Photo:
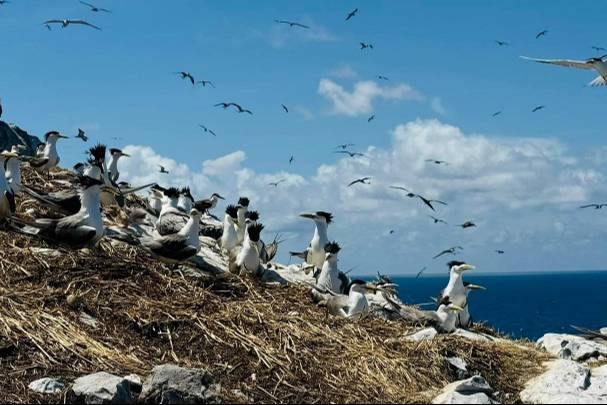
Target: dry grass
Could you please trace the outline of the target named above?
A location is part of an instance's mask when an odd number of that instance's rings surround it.
[[[471,371],[481,373],[500,394],[500,400],[506,403],[516,402],[523,383],[538,374],[546,357],[527,343],[479,343],[444,335],[428,342],[414,343],[399,339],[414,330],[413,326],[372,317],[357,321],[327,318],[323,310],[311,304],[303,287],[270,288],[250,279],[229,275],[222,277],[186,277],[179,271],[171,271],[137,248],[105,240],[94,250],[34,252],[31,248],[48,247],[43,242],[10,232],[0,232],[0,402],[62,402],[63,396],[39,396],[28,391],[27,386],[34,379],[56,375],[67,381],[83,374],[102,370],[122,375],[135,372],[144,375],[155,365],[170,362],[187,367],[205,367],[221,382],[226,400],[265,402],[427,402],[446,384],[456,379],[444,359],[449,356],[459,356],[467,362]],[[79,320],[82,311],[96,319],[96,328]]]

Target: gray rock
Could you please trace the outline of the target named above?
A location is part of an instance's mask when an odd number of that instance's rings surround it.
[[[148,403],[179,404],[210,403],[220,403],[220,388],[219,384],[215,384],[211,375],[203,369],[187,369],[171,364],[167,364],[155,367],[144,383],[140,399],[141,402]]]
[[[473,332],[463,329],[457,329],[457,330],[453,332],[453,335],[462,337],[469,340],[487,342],[493,342],[499,340],[489,335],[478,333]]]
[[[484,378],[480,376],[474,376],[468,379],[455,382],[446,386],[436,398],[431,402],[434,404],[498,404],[491,397],[493,390]]]
[[[41,142],[38,138],[29,134],[18,127],[13,125],[10,125],[0,120],[0,151],[5,150],[10,150],[13,145],[22,145],[24,148],[22,153],[28,155],[34,155],[38,146]]]
[[[594,341],[588,340],[579,336],[564,334],[554,334],[550,333],[545,335],[537,341],[537,345],[556,357],[563,359],[569,359],[580,362],[594,359],[596,360],[602,357],[607,357],[607,345]]]
[[[72,389],[77,401],[87,404],[132,404],[136,402],[131,391],[131,383],[126,379],[104,372],[97,373],[88,375],[75,380]]]
[[[456,373],[459,380],[468,378],[470,376],[467,367],[467,363],[462,359],[458,357],[450,357],[445,359],[447,362]]]
[[[581,404],[585,403],[600,404],[607,404],[607,366],[591,369],[586,365],[570,360],[557,360],[548,364],[548,370],[543,374],[533,379],[526,384],[526,388],[520,394],[521,400],[525,403],[558,404]]]
[[[60,392],[64,390],[65,386],[62,382],[57,379],[53,378],[44,378],[33,381],[28,385],[29,389],[35,392],[43,394],[55,394]]]
[[[413,334],[406,337],[405,339],[412,341],[418,342],[426,340],[431,340],[439,333],[432,327],[428,327],[430,328],[423,329]]]

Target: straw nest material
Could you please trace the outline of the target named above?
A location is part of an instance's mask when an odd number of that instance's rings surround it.
[[[139,248],[106,239],[95,249],[74,251],[60,249],[24,235],[2,231],[0,239],[0,402],[62,402],[65,395],[41,396],[28,390],[30,381],[44,377],[59,377],[67,382],[84,374],[101,371],[122,375],[136,373],[145,376],[154,366],[170,362],[186,367],[207,369],[221,385],[225,400],[240,402],[428,402],[447,384],[457,379],[444,358],[458,356],[465,360],[471,372],[482,374],[499,394],[498,399],[505,403],[515,403],[525,381],[539,373],[546,356],[525,342],[482,343],[451,336],[439,336],[433,340],[417,343],[402,338],[415,331],[415,326],[371,316],[355,321],[327,317],[323,309],[312,304],[304,287],[295,285],[283,288],[269,287],[253,279],[226,274],[219,277],[169,269]],[[26,173],[27,183],[47,181]]]

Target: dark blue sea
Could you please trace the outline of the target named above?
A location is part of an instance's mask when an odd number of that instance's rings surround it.
[[[595,329],[607,326],[607,272],[583,272],[554,274],[476,275],[467,273],[464,280],[487,287],[486,291],[475,291],[471,293],[470,310],[475,321],[482,321],[513,337],[535,340],[549,332],[560,333],[572,333],[571,325],[581,326]],[[417,304],[430,302],[430,297],[435,297],[439,291],[447,285],[449,275],[437,276],[422,276],[418,279],[406,277],[393,277],[393,281],[399,284],[400,297],[407,303]],[[426,309],[434,309],[433,305]]]

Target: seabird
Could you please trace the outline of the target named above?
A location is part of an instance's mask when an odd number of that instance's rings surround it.
[[[544,30],[540,32],[536,35],[536,37],[534,38],[538,39],[543,36],[545,36],[548,32],[548,30]]]
[[[455,226],[462,227],[464,229],[475,227],[477,226],[476,224],[471,221],[467,221],[462,224],[457,225]]]
[[[595,208],[593,209],[599,210],[605,207],[607,207],[607,204],[603,203],[604,204],[592,204],[584,205],[579,208],[583,209],[590,208]]]
[[[597,52],[602,52],[607,51],[607,49],[603,47],[591,46],[593,47],[591,48]]]
[[[31,167],[38,171],[48,171],[58,165],[60,161],[60,158],[57,151],[57,141],[60,139],[66,139],[67,137],[56,131],[50,131],[45,134],[45,146],[41,153],[35,157],[26,159]]]
[[[281,20],[275,19],[274,21],[279,24],[284,24],[288,25],[292,28],[293,27],[298,27],[306,29],[309,29],[310,27],[306,25],[299,23],[285,20]]]
[[[292,164],[294,160],[294,155],[291,155],[289,160],[289,164]]]
[[[87,142],[88,140],[88,138],[83,130],[79,128],[78,130],[78,134],[74,137],[80,139],[84,142]]]
[[[286,179],[282,179],[280,180],[275,182],[271,182],[267,184],[270,186],[272,186],[276,188],[278,185],[286,181]]]
[[[223,224],[223,231],[222,236],[220,240],[221,247],[224,252],[229,254],[238,244],[238,236],[236,226],[236,222],[238,219],[238,213],[239,205],[228,205],[226,208]]]
[[[177,203],[177,208],[181,211],[185,213],[189,213],[194,207],[194,199],[192,195],[189,187],[183,187],[180,191]],[[202,213],[203,211],[196,209]]]
[[[157,185],[153,185],[150,189],[148,199],[148,205],[151,212],[150,213],[157,217],[158,217],[162,209],[164,192],[164,189]]]
[[[462,306],[462,311],[459,312],[458,317],[458,326],[466,328],[472,326],[473,320],[470,314],[469,309],[469,303],[468,299],[470,292],[475,291],[482,290],[486,290],[485,287],[467,282],[463,282],[464,286],[466,295],[466,301],[464,306]]]
[[[355,9],[348,13],[345,19],[347,21],[349,20],[357,14],[358,10],[358,8],[355,8]]]
[[[349,183],[347,187],[351,187],[353,185],[358,183],[367,185],[371,183],[368,181],[372,178],[370,177],[364,177],[355,180]]]
[[[607,85],[607,64],[604,60],[607,56],[607,55],[602,55],[604,56],[590,58],[585,61],[553,59],[540,59],[521,56],[521,58],[541,63],[588,70],[596,70],[600,75],[588,84],[590,86],[602,86]]]
[[[509,43],[504,41],[495,40],[495,43],[499,46],[505,46],[509,45]]]
[[[359,42],[361,51],[362,50],[367,49],[374,49],[374,48],[373,44],[368,44],[361,42],[360,43]]]
[[[345,150],[350,147],[353,146],[355,146],[355,144],[351,143],[347,143],[345,144],[338,145],[334,148],[336,149],[340,149]]]
[[[449,254],[456,255],[458,249],[459,250],[463,250],[463,247],[459,246],[455,246],[448,249],[446,249],[441,252],[433,257],[433,259],[435,259],[444,255]]]
[[[224,200],[226,199],[217,193],[213,193],[210,198],[197,201],[194,204],[195,208],[204,213],[207,212],[207,213],[212,209],[214,209],[217,205],[219,199]]]
[[[446,205],[448,204],[444,202],[439,200],[428,199],[419,194],[414,193],[410,191],[404,187],[400,186],[389,186],[389,188],[390,188],[406,192],[406,196],[410,198],[418,198],[433,211],[436,211],[432,203],[437,203],[442,205]]]
[[[388,81],[389,79],[388,77],[380,75],[377,75],[379,76],[375,76],[380,80],[383,80]]]
[[[287,107],[283,104],[281,104],[281,105],[283,109],[286,113],[289,113],[289,111]]]
[[[0,155],[0,221],[4,222],[13,215],[16,210],[15,194],[7,179],[5,169],[6,161],[11,158],[15,157],[15,153],[4,151]]]
[[[371,115],[367,120],[367,122],[370,122],[375,119],[375,114]]]
[[[169,170],[168,172],[167,170],[164,166],[160,165],[158,165],[160,170],[158,171],[162,174],[169,174]]]
[[[93,12],[104,12],[111,13],[111,11],[107,9],[98,7],[89,3],[83,2],[85,1],[80,1],[81,4],[88,6],[91,10]]]
[[[258,245],[260,241],[260,233],[264,228],[263,224],[255,223],[248,218],[246,221],[246,229],[245,236],[242,247],[236,257],[235,264],[238,270],[242,271],[243,270],[250,274],[256,274],[259,269],[261,263],[260,258],[260,253]]]
[[[494,113],[493,112],[492,117],[495,117],[503,113],[501,112],[503,111],[498,111]]]
[[[114,148],[110,150],[111,159],[110,164],[108,170],[109,178],[111,182],[115,183],[118,181],[120,174],[118,170],[118,162],[121,157],[130,157],[130,155],[123,152],[119,149]]]
[[[174,72],[174,74],[180,75],[182,79],[188,79],[192,84],[194,86],[196,82],[195,83],[195,79],[189,72],[181,71],[179,72]]]
[[[448,165],[450,164],[446,161],[442,160],[428,159],[426,159],[426,162],[435,163],[433,164],[440,165]]]
[[[199,124],[199,128],[200,127],[205,131],[203,132],[207,132],[214,136],[216,136],[216,133],[212,130],[209,129],[205,126],[201,124]]]
[[[501,255],[505,253],[505,251],[503,250],[495,250],[496,253]]]
[[[197,84],[202,84],[204,88],[207,84],[214,88],[215,88],[214,84],[210,81],[208,80],[200,80],[195,83]]]
[[[337,293],[342,293],[346,286],[343,285],[342,279],[340,276],[340,272],[337,265],[338,261],[338,254],[341,249],[339,245],[335,242],[330,242],[325,245],[323,249],[325,253],[324,261],[320,273],[316,282],[316,286],[322,290]]]
[[[435,224],[439,223],[443,223],[443,224],[447,225],[447,222],[445,220],[437,218],[431,215],[428,216],[433,220]]]
[[[400,303],[395,301],[389,294],[383,294],[386,299],[396,310],[401,317],[410,322],[428,324],[435,328],[439,333],[453,333],[457,328],[457,324],[458,318],[457,314],[464,309],[453,303],[448,296],[443,297],[438,303],[438,307],[436,311],[423,311],[413,307],[405,306]]]
[[[533,113],[543,109],[546,107],[543,105],[542,105],[535,107],[532,111]]]
[[[44,22],[43,25],[47,26],[47,28],[51,24],[61,24],[63,29],[71,25],[81,25],[88,26],[97,30],[101,30],[101,28],[90,23],[84,20],[59,19],[55,19],[53,20],[49,20]]]
[[[226,109],[231,106],[235,104],[230,102],[229,103],[225,102],[221,102],[214,105],[214,107],[223,107],[221,108]]]
[[[14,144],[10,152],[5,153],[4,157],[6,158],[3,165],[5,170],[5,175],[9,185],[11,188],[14,194],[20,194],[22,187],[21,162],[19,152],[19,148]]]
[[[141,241],[142,246],[160,258],[164,262],[173,264],[185,261],[196,255],[201,249],[199,233],[201,213],[195,209],[190,212],[188,221],[178,233],[161,236],[146,237]]]
[[[306,263],[314,265],[318,269],[322,269],[326,253],[324,249],[325,246],[329,241],[327,232],[328,226],[333,220],[332,214],[324,211],[318,211],[314,213],[303,213],[299,216],[314,221],[315,225],[315,231],[308,248],[305,252],[305,256],[304,259]]]
[[[356,152],[352,152],[345,150],[342,150],[338,151],[334,151],[333,153],[347,154],[348,155],[352,158],[360,156],[360,157],[364,157],[365,155],[361,153]]]
[[[329,295],[327,299],[318,304],[326,306],[328,313],[334,316],[338,316],[344,318],[361,317],[369,312],[369,303],[366,296],[367,293],[375,293],[383,290],[388,287],[393,287],[397,284],[381,284],[376,286],[368,283],[362,280],[357,279],[350,282],[345,291],[345,295],[335,293],[328,291],[322,291],[322,289],[315,286],[315,290]]]
[[[100,202],[100,193],[102,189],[111,193],[116,191],[112,188],[105,186],[102,181],[86,176],[78,178],[83,191],[80,192],[80,210],[75,214],[59,219],[37,219],[33,222],[17,218],[12,218],[20,231],[29,234],[43,238],[60,244],[64,244],[74,248],[80,248],[96,244],[101,239],[104,234],[104,228]]]
[[[155,224],[155,231],[161,236],[178,233],[188,221],[188,215],[181,212],[178,207],[178,200],[180,195],[180,191],[173,187],[163,190],[164,198],[163,205],[158,218]]]
[[[452,261],[447,264],[450,270],[450,278],[447,286],[441,293],[437,301],[440,303],[445,296],[449,297],[450,301],[461,308],[465,308],[467,305],[467,299],[468,291],[467,291],[463,281],[463,273],[474,269],[474,266],[460,261]]]

